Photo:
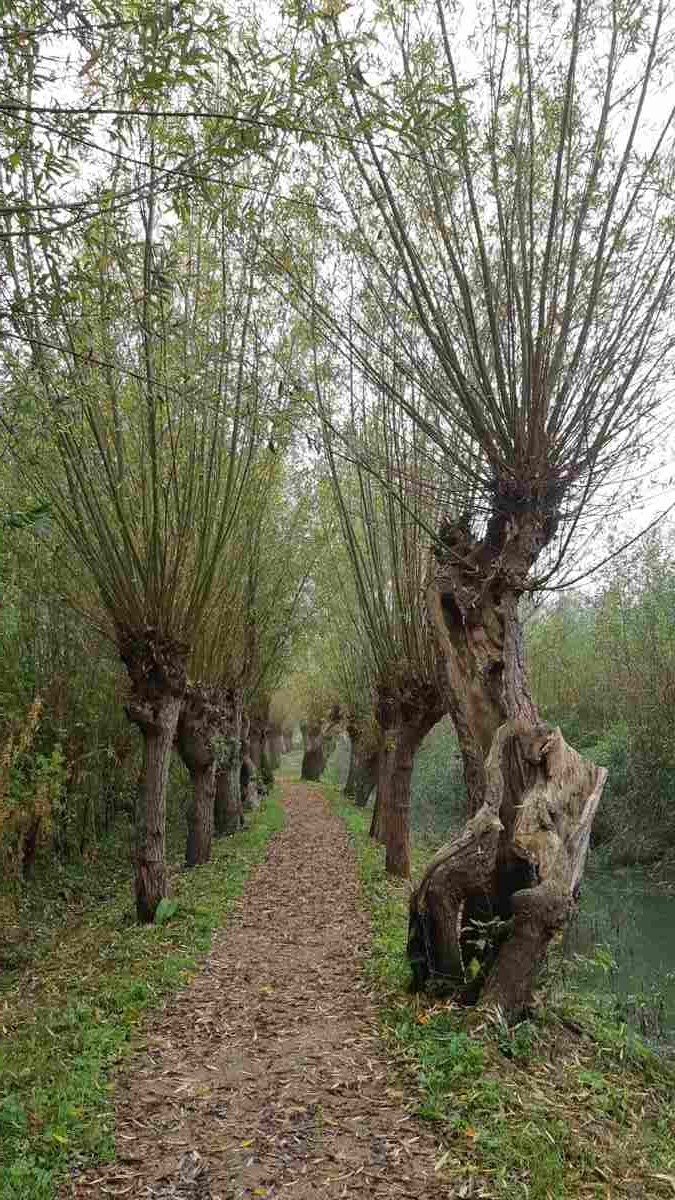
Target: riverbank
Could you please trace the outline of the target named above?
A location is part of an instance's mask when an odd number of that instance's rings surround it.
[[[407,991],[409,977],[405,956],[407,886],[390,880],[384,874],[382,849],[367,836],[369,814],[342,800],[335,789],[325,789],[348,828],[357,857],[364,898],[373,926],[372,950],[367,969],[379,1001],[383,1034],[420,1094],[419,1113],[436,1128],[446,1143],[442,1165],[456,1184],[454,1195],[510,1199],[521,1195],[531,1200],[571,1200],[580,1196],[645,1200],[674,1195],[675,1177],[675,1076],[667,1062],[653,1052],[628,1024],[586,993],[557,981],[554,994],[542,993],[532,1018],[510,1029],[492,1013],[478,1026],[467,1024],[465,1011],[448,1002],[432,1003]],[[415,867],[419,870],[425,857],[418,852]]]

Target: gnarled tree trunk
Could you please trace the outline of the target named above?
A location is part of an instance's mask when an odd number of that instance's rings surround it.
[[[267,743],[267,747],[270,769],[273,771],[279,768],[281,760],[281,756],[284,751],[283,744],[283,738],[281,726],[275,722],[271,722],[268,729]]]
[[[215,795],[215,762],[211,762],[206,768],[194,770],[191,774],[193,791],[187,814],[188,831],[186,840],[185,865],[191,867],[208,863],[210,859],[213,831],[213,814]]]
[[[166,789],[171,755],[187,679],[186,670],[188,647],[165,638],[156,630],[150,628],[140,631],[117,628],[118,649],[131,681],[132,695],[126,709],[129,719],[139,726],[143,739],[143,758],[136,815],[135,860],[135,891],[137,918],[141,923],[152,923],[158,905],[168,892],[165,852]]]
[[[241,761],[240,774],[240,786],[242,806],[243,810],[250,811],[258,809],[260,805],[260,797],[258,786],[256,766],[251,755],[251,749],[249,737],[250,727],[250,720],[245,713],[242,723]]]
[[[606,771],[585,760],[566,744],[559,729],[524,721],[506,722],[498,731],[485,767],[485,801],[457,837],[438,851],[411,899],[408,950],[416,986],[424,986],[429,980],[460,987],[471,982],[475,992],[483,985],[483,997],[515,1016],[529,1004],[537,972],[543,962],[550,939],[562,925],[578,893],[594,817],[606,777]]]
[[[216,836],[229,836],[239,831],[244,825],[241,789],[241,767],[240,754],[236,755],[236,768],[222,767],[217,771],[216,780],[215,817],[214,821]]]
[[[529,691],[524,658],[522,629],[518,611],[518,599],[526,585],[528,572],[555,528],[550,519],[529,510],[517,517],[507,508],[491,517],[483,540],[475,540],[461,522],[440,531],[444,548],[439,553],[437,576],[427,592],[427,608],[435,630],[441,658],[441,674],[447,709],[455,727],[462,755],[470,816],[483,804],[486,784],[486,762],[497,730],[505,721],[520,719],[536,724],[540,717]]]
[[[224,699],[225,704],[218,747],[214,812],[214,824],[216,836],[231,835],[243,827],[243,811],[241,791],[241,767],[242,701],[241,692],[230,688],[225,694]]]
[[[350,797],[355,796],[356,790],[356,763],[358,752],[358,736],[359,732],[358,727],[348,723],[347,728],[347,733],[349,740],[349,762],[347,775],[343,789],[343,795]]]
[[[24,880],[28,880],[32,877],[37,853],[39,834],[42,821],[42,816],[38,814],[31,817],[27,827],[21,837],[20,850],[21,870]]]
[[[370,835],[386,845],[386,873],[408,879],[410,871],[410,820],[411,778],[415,754],[427,734],[441,717],[443,709],[439,691],[434,684],[411,679],[406,682],[405,691],[385,694],[381,689],[377,707],[377,719],[381,734],[381,747],[378,758],[377,791]]]
[[[256,769],[260,770],[263,752],[263,746],[265,735],[265,724],[257,717],[251,716],[249,721],[248,748],[249,755]]]
[[[311,781],[318,781],[323,773],[326,764],[324,738],[325,734],[324,722],[319,721],[308,721],[301,724],[303,739],[304,751],[301,769],[301,779]]]
[[[343,790],[345,795],[353,797],[356,807],[365,807],[372,791],[377,783],[378,750],[375,743],[372,726],[363,727],[352,723],[346,726],[350,744],[350,752],[348,774]]]
[[[389,790],[393,768],[393,761],[392,746],[383,739],[382,744],[377,754],[377,767],[376,774],[377,778],[375,799],[369,832],[369,836],[375,840],[384,843],[386,834],[387,811]]]
[[[354,802],[357,807],[365,807],[373,790],[377,786],[379,757],[378,752],[371,750],[359,757],[355,771],[355,783]]]
[[[400,723],[392,733],[393,747],[390,755],[391,761],[388,771],[384,843],[386,847],[385,868],[387,873],[402,878],[410,878],[410,825],[411,781],[414,758],[423,740],[443,714],[435,696],[428,706],[422,706],[413,717],[409,705],[405,704]]]
[[[218,690],[198,683],[187,687],[181,708],[176,737],[177,748],[191,776],[192,795],[187,814],[188,831],[185,858],[187,867],[209,862],[211,851],[217,758],[217,740],[222,732],[225,707],[224,695]]]
[[[428,606],[440,646],[447,706],[455,726],[463,758],[470,818],[464,830],[435,856],[411,901],[409,954],[418,986],[430,977],[460,983],[466,980],[466,955],[470,950],[475,995],[484,987],[486,997],[514,1014],[530,1002],[534,973],[543,960],[549,940],[567,912],[582,873],[591,825],[606,775],[566,746],[559,731],[541,724],[527,684],[518,602],[530,569],[556,528],[555,495],[536,495],[533,486],[522,497],[512,480],[496,484],[495,508],[482,541],[473,538],[463,522],[444,530],[437,577],[428,594]],[[474,933],[479,927],[498,932],[498,939]],[[484,944],[483,961],[475,949],[478,943]]]

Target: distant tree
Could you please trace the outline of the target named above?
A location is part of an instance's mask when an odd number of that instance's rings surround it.
[[[356,425],[359,402],[353,392],[350,399],[351,424],[338,437],[331,416],[337,405],[331,403],[317,366],[314,383],[322,413],[325,448],[338,527],[343,541],[347,584],[333,601],[347,606],[353,631],[347,640],[348,654],[358,653],[369,670],[369,713],[365,719],[357,712],[350,712],[353,735],[358,748],[359,735],[372,746],[373,724],[377,731],[377,792],[370,834],[386,844],[386,870],[406,878],[410,870],[409,837],[410,787],[414,757],[424,738],[444,713],[434,634],[422,601],[432,565],[431,545],[423,530],[437,521],[437,497],[426,472],[426,434],[414,428],[397,407],[391,407],[386,391],[364,421]],[[359,456],[346,462],[338,454],[341,443],[351,444],[358,432]]]

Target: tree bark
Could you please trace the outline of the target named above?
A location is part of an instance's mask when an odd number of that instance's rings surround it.
[[[242,828],[244,823],[241,793],[241,765],[240,756],[238,753],[231,766],[219,768],[216,777],[215,821],[216,836],[228,836],[237,832]]]
[[[259,770],[261,764],[263,749],[264,728],[260,722],[255,718],[251,718],[250,723],[250,727],[248,739],[249,755],[256,769]]]
[[[377,752],[371,751],[363,755],[362,759],[358,762],[355,773],[355,788],[354,799],[356,807],[366,807],[373,789],[377,787],[378,775],[378,763],[379,757]]]
[[[326,761],[325,757],[324,738],[325,734],[323,722],[303,722],[303,733],[304,751],[301,769],[301,779],[309,781],[318,781],[323,773]]]
[[[349,763],[347,775],[343,789],[343,794],[348,797],[354,797],[356,793],[356,784],[358,744],[358,730],[356,727],[349,725],[347,731],[349,742]]]
[[[383,744],[378,752],[377,759],[377,779],[375,800],[369,833],[370,837],[377,841],[384,843],[386,835],[387,812],[389,791],[393,766],[392,746]]]
[[[270,769],[273,771],[279,768],[281,760],[281,756],[284,751],[282,730],[278,724],[271,723],[269,728],[267,740],[267,747]]]
[[[483,803],[486,784],[485,765],[497,730],[506,720],[524,720],[536,725],[540,717],[529,691],[524,658],[522,629],[518,612],[518,599],[525,586],[528,572],[555,528],[547,517],[528,510],[518,519],[507,509],[492,515],[483,540],[474,539],[461,522],[440,531],[444,549],[440,551],[436,576],[427,593],[427,608],[438,642],[446,706],[453,720],[463,760],[469,812],[472,816]]]
[[[214,760],[208,766],[191,771],[191,778],[193,791],[187,815],[188,830],[185,857],[186,866],[191,867],[204,864],[210,860],[213,829],[213,811],[214,807],[216,766]]]
[[[36,859],[39,833],[42,820],[42,815],[34,815],[31,819],[21,838],[20,854],[22,878],[28,881],[32,876]]]
[[[257,772],[255,764],[251,756],[249,735],[250,731],[250,719],[245,714],[242,725],[241,763],[240,772],[240,787],[242,806],[243,810],[250,811],[258,809],[260,805],[260,798],[257,781]]]
[[[258,771],[258,776],[264,792],[266,794],[270,791],[274,783],[274,771],[270,749],[270,740],[266,733],[262,738],[260,760]]]
[[[392,736],[394,744],[391,754],[385,805],[385,819],[384,840],[386,848],[385,869],[388,874],[401,878],[410,878],[410,825],[411,781],[415,755],[427,734],[442,716],[442,709],[438,705],[434,707],[423,707],[414,720],[409,718],[394,731]]]
[[[592,821],[604,787],[607,771],[583,759],[566,744],[558,728],[514,720],[499,728],[485,766],[485,801],[456,838],[439,850],[411,898],[408,951],[416,987],[432,982],[483,992],[484,1000],[497,1004],[510,1016],[518,1016],[530,1003],[538,969],[543,962],[550,939],[561,926],[576,899],[590,839]]]
[[[293,733],[291,732],[283,731],[282,735],[283,745],[283,753],[287,754],[293,752]]]
[[[569,910],[583,870],[591,823],[604,786],[605,773],[569,749],[559,732],[541,723],[527,683],[518,601],[527,584],[529,570],[556,530],[558,497],[549,472],[534,473],[535,484],[496,478],[493,510],[482,539],[473,537],[465,520],[443,528],[436,577],[428,592],[428,611],[437,635],[447,708],[455,726],[463,758],[469,810],[467,826],[431,862],[411,902],[408,949],[416,985],[421,986],[428,979],[466,984],[468,958],[474,998],[481,992],[514,1015],[530,1002],[535,973],[543,961],[550,938]]]
[[[142,923],[152,923],[158,905],[168,892],[165,851],[166,792],[171,754],[186,685],[186,665],[189,648],[164,637],[151,627],[140,631],[120,627],[117,631],[118,648],[131,680],[132,697],[126,708],[128,718],[139,726],[143,739],[143,760],[136,817],[135,860],[135,889],[137,920]]]
[[[240,776],[241,770],[242,704],[242,693],[237,689],[227,689],[223,694],[223,712],[218,746],[214,811],[214,826],[216,836],[229,835],[239,830],[243,825]]]
[[[192,786],[192,796],[187,815],[188,831],[186,844],[185,861],[187,866],[201,865],[209,861],[211,852],[218,739],[226,729],[226,714],[227,708],[224,691],[201,684],[187,686],[182,704],[176,734],[177,748],[190,774]]]

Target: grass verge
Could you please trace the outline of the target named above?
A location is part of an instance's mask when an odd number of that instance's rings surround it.
[[[436,1166],[440,1189],[451,1183],[453,1196],[502,1200],[572,1200],[582,1196],[608,1200],[648,1200],[675,1195],[675,1075],[631,1031],[573,992],[551,1006],[542,995],[531,1019],[511,1028],[489,1013],[480,1026],[455,1004],[409,995],[405,948],[408,887],[385,877],[382,849],[368,838],[369,814],[344,801],[334,789],[323,789],[348,828],[356,854],[363,891],[371,916],[373,936],[368,970],[380,998],[383,1036],[400,1064],[417,1085],[417,1115],[436,1124],[441,1148]],[[412,869],[418,873],[423,865],[419,856]]]
[[[213,930],[222,925],[253,867],[260,861],[270,837],[283,826],[283,808],[275,791],[244,833],[214,843],[212,863],[189,872],[175,873],[172,903],[166,907],[166,922],[140,928],[133,921],[128,871],[98,905],[84,911],[79,925],[66,931],[35,969],[24,973],[0,997],[0,1200],[50,1200],[63,1173],[69,1168],[114,1157],[111,1069],[128,1049],[133,1032],[143,1013],[186,983],[210,948]]]

